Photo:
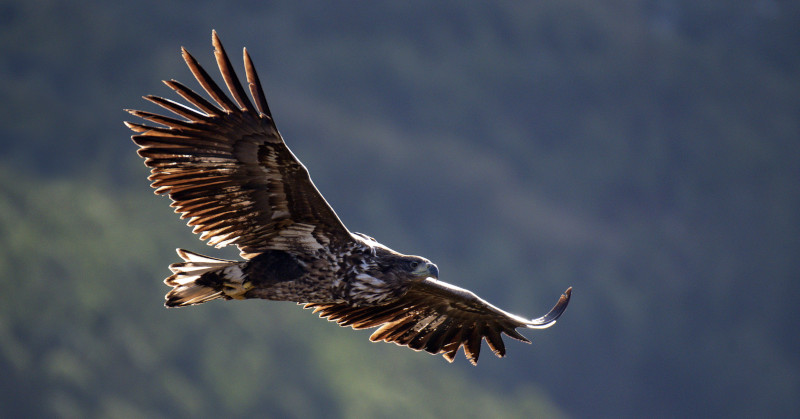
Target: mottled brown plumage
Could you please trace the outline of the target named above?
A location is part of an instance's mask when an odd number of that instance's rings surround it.
[[[438,281],[438,267],[423,257],[399,254],[362,233],[350,233],[310,180],[308,172],[286,145],[276,127],[250,56],[244,51],[245,74],[250,97],[243,88],[215,32],[211,35],[217,63],[230,98],[186,50],[182,50],[184,60],[212,102],[174,80],[164,83],[195,108],[152,95],[144,98],[177,116],[166,116],[144,111],[128,111],[154,125],[126,122],[148,168],[155,193],[169,195],[176,212],[210,245],[218,247],[235,244],[244,260],[237,261],[218,259],[179,249],[183,261],[169,266],[173,273],[164,283],[174,288],[166,296],[169,307],[194,305],[216,299],[241,299],[256,298],[299,302],[332,321],[358,329],[377,327],[370,340],[382,340],[441,355],[451,362],[460,346],[473,364],[477,362],[483,338],[499,358],[506,353],[501,333],[529,343],[515,328],[545,328],[555,323],[570,301],[570,288],[547,315],[531,321],[505,312],[463,289]]]

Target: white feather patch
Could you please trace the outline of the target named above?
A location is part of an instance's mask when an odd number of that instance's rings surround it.
[[[279,234],[271,239],[270,243],[273,247],[286,250],[291,248],[297,244],[299,244],[304,248],[311,251],[318,251],[325,247],[318,242],[312,233],[315,230],[316,226],[300,223],[295,223],[279,232]]]
[[[232,265],[222,270],[223,275],[225,279],[231,282],[237,282],[241,283],[244,282],[245,275],[241,269],[239,265]]]

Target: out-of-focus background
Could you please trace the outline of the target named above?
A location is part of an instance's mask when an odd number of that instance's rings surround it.
[[[575,0],[536,2],[408,1],[396,3],[297,1],[283,3],[199,1],[70,2],[0,0],[0,412],[2,416],[119,417],[797,417],[800,413],[800,80],[800,3],[787,1]],[[455,363],[388,344],[369,343],[369,332],[340,328],[291,303],[217,301],[194,308],[167,310],[162,306],[168,264],[177,261],[176,246],[227,258],[237,253],[206,248],[148,186],[147,173],[123,124],[123,108],[154,109],[139,98],[147,93],[176,98],[159,80],[174,78],[196,87],[180,57],[179,46],[186,46],[204,65],[213,65],[210,29],[216,28],[242,74],[239,51],[246,45],[255,60],[280,129],[292,149],[310,169],[314,181],[351,230],[365,232],[398,251],[424,255],[439,264],[442,279],[470,289],[507,310],[533,317],[545,313],[568,286],[574,286],[573,302],[554,329],[527,333],[534,345],[508,341],[508,357],[496,360],[487,349],[476,368],[459,355]]]

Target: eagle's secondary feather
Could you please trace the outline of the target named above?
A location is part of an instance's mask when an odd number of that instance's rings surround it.
[[[174,79],[164,83],[190,105],[155,96],[143,97],[171,114],[167,115],[129,109],[130,113],[146,123],[126,122],[151,173],[149,178],[156,194],[169,196],[176,211],[207,244],[218,247],[234,244],[240,249],[241,261],[218,259],[179,249],[183,261],[169,266],[173,273],[164,283],[174,288],[167,294],[167,306],[188,306],[216,299],[239,299],[256,298],[297,302],[338,324],[358,329],[378,327],[369,339],[386,341],[443,356],[451,362],[461,346],[470,362],[477,363],[483,339],[499,358],[507,353],[501,334],[529,343],[516,328],[549,328],[565,310],[572,292],[569,288],[549,313],[533,321],[505,312],[464,289],[438,280],[438,267],[425,258],[398,253],[362,234],[349,231],[311,181],[308,171],[286,145],[275,124],[260,81],[246,48],[243,52],[246,88],[240,81],[218,37],[212,32],[215,59],[226,90],[220,87],[189,52],[182,48],[182,57],[209,100]]]

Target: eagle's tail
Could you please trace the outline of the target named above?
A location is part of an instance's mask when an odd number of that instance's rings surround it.
[[[164,280],[165,284],[174,288],[166,295],[166,307],[178,307],[198,304],[219,298],[229,299],[240,298],[245,291],[242,284],[244,275],[241,269],[241,262],[219,259],[202,255],[182,249],[177,249],[177,253],[185,261],[170,265],[170,269],[174,274]]]

